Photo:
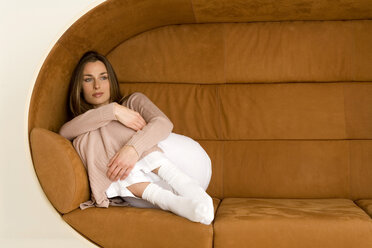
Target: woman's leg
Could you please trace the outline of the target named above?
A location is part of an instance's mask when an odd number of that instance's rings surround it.
[[[207,191],[211,178],[212,170],[211,161],[208,155],[204,149],[200,145],[200,144],[191,138],[186,136],[174,133],[171,133],[166,139],[158,143],[158,146],[163,150],[166,157],[174,163],[179,169],[190,177],[196,180],[203,189]]]
[[[163,150],[166,157],[170,160],[183,172],[200,183],[198,184],[205,190],[206,190],[210,182],[212,170],[211,165],[211,160],[203,148],[194,140],[186,136],[174,133],[171,133],[166,139],[158,143],[158,146]],[[146,200],[128,196],[123,198],[133,207],[146,208],[159,208]],[[162,180],[156,175],[153,174],[154,178],[154,183],[163,188],[174,193],[175,193],[171,186],[166,181]],[[158,172],[152,171],[156,174]]]
[[[142,182],[133,184],[127,187],[135,196],[140,197],[148,201],[164,210],[168,210],[178,215],[186,218],[192,221],[202,223],[208,225],[213,221],[209,218],[208,208],[203,202],[188,198],[176,195],[169,191],[164,189],[153,183],[146,182]]]
[[[204,203],[207,208],[206,219],[210,221],[214,220],[214,208],[212,199],[205,191],[200,185],[198,181],[192,178],[185,173],[181,170],[168,159],[163,161],[157,172],[158,175],[174,189],[177,195],[197,200],[198,201]]]
[[[149,182],[142,182],[134,184],[133,184],[127,187],[129,191],[130,191],[136,196],[142,198],[143,191],[144,191],[146,187],[151,183]]]

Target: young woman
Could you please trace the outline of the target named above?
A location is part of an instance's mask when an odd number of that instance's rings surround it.
[[[143,200],[155,207],[170,211],[189,220],[209,225],[214,220],[214,211],[212,198],[205,191],[210,179],[210,175],[203,175],[198,178],[204,178],[204,188],[200,186],[199,182],[181,170],[168,158],[172,156],[172,151],[176,151],[174,142],[184,141],[195,150],[195,142],[191,145],[190,138],[172,133],[173,125],[166,115],[143,94],[138,92],[134,93],[122,98],[114,70],[107,59],[103,56],[95,52],[87,52],[80,60],[74,71],[71,81],[70,90],[70,109],[74,118],[62,126],[59,133],[72,142],[87,169],[91,190],[91,201],[82,204],[81,208],[94,206],[101,207],[107,207],[111,203],[110,199],[120,196],[130,203],[129,199]],[[199,147],[204,153],[204,162],[207,156],[203,149]],[[192,159],[192,156],[187,156],[183,160]],[[133,201],[131,205],[142,205]],[[168,157],[164,150],[168,150]]]

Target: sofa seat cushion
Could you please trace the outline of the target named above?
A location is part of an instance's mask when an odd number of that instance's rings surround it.
[[[171,212],[159,209],[155,209],[131,207],[117,207],[111,206],[108,208],[90,208],[83,210],[77,209],[67,214],[63,215],[63,219],[76,230],[89,239],[102,247],[123,247],[127,248],[150,247],[195,247],[211,248],[213,241],[213,226],[197,223],[176,215]],[[215,213],[220,201],[218,198],[213,198],[214,203]]]
[[[218,209],[214,222],[214,233],[215,237],[214,244],[214,248],[227,247],[282,248],[315,247],[339,248],[354,247],[362,248],[372,247],[372,222],[369,216],[361,209],[350,200],[346,199],[269,199],[247,198],[224,198]]]
[[[361,208],[371,217],[372,217],[372,199],[363,199],[355,201],[356,204]]]

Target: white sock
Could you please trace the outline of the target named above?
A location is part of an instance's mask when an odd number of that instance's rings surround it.
[[[141,197],[164,210],[168,210],[178,215],[186,218],[194,222],[199,222],[208,225],[212,222],[208,220],[208,207],[202,202],[189,198],[176,195],[169,191],[162,188],[154,183],[150,183],[145,189]]]
[[[199,184],[196,180],[193,179],[183,172],[176,166],[171,162],[169,163],[163,163],[160,167],[158,171],[158,175],[165,181],[181,196],[182,196],[198,200],[203,202],[207,205],[208,209],[208,216],[207,220],[211,222],[214,218],[214,208],[212,199]]]

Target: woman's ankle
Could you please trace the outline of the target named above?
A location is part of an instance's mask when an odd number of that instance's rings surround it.
[[[127,186],[127,189],[137,197],[143,198],[142,197],[143,193],[146,188],[150,183],[151,182],[139,182],[141,183],[136,183],[129,186]]]

